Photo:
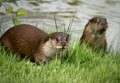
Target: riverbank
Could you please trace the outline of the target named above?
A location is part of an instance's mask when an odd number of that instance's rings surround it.
[[[120,69],[119,71],[120,63],[120,55],[105,54],[105,56],[100,56],[103,54],[101,53],[95,53],[93,52],[89,49],[84,46],[84,45],[79,47],[78,45],[75,45],[74,49],[73,47],[71,47],[69,48],[68,53],[65,58],[61,60],[59,59],[55,59],[44,65],[37,65],[29,61],[29,59],[21,59],[18,57],[17,57],[11,53],[7,53],[0,45],[0,82],[3,83],[119,83],[120,79]]]

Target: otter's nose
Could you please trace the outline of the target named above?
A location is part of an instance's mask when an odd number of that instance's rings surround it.
[[[66,42],[62,41],[61,44],[62,46],[66,46]]]
[[[101,22],[102,26],[106,26],[107,24],[106,19],[101,19]]]
[[[106,26],[107,23],[104,21],[103,21],[100,23],[104,26]]]

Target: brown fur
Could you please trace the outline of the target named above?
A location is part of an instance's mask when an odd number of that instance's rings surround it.
[[[48,36],[50,35],[48,34],[34,26],[26,24],[20,24],[22,25],[18,25],[13,27],[6,31],[0,39],[1,44],[2,44],[13,52],[16,53],[17,53],[21,56],[26,57],[26,56],[39,63],[41,63],[45,61],[45,62],[50,58],[58,52],[60,51],[55,52],[57,51],[50,51],[53,50],[58,49],[55,47],[56,43],[55,38],[51,38],[55,35],[50,34],[52,35]],[[67,37],[67,36],[68,35],[63,32],[59,33],[60,32],[55,32],[61,35],[61,34]],[[68,43],[68,41],[65,41],[65,43]],[[55,43],[52,44],[53,40]],[[56,37],[57,39],[57,36]],[[64,52],[64,49],[63,50]]]
[[[102,17],[93,17],[93,19],[92,17],[86,25],[82,35],[80,39],[80,44],[84,42],[85,43],[90,47],[93,49],[98,50],[103,50],[101,49],[106,50],[107,45],[106,40],[105,33],[106,35],[106,29],[108,28],[108,24],[106,19]]]

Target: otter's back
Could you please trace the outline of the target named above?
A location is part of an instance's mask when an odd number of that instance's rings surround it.
[[[33,54],[37,48],[38,45],[44,41],[45,42],[48,36],[48,34],[34,26],[26,24],[20,24],[22,25],[18,25],[13,27],[6,31],[0,39],[0,42],[14,52],[16,52],[20,54],[26,55],[30,55],[29,56]]]

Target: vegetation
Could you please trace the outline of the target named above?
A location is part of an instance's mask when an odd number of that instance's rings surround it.
[[[13,12],[13,7],[10,5],[9,4],[6,8],[5,6],[6,10],[6,14],[5,15],[11,14],[12,12],[12,20],[14,25],[18,25],[22,23],[21,22],[19,18],[21,16],[27,15],[27,13],[28,13],[26,9],[22,8],[17,9],[17,11],[15,12]],[[1,2],[9,2],[9,0],[5,1],[4,0]],[[15,1],[16,3],[16,0],[12,0],[11,2]],[[1,5],[0,4],[0,6],[1,6]],[[4,6],[4,5],[3,4],[3,6]]]
[[[84,44],[80,46],[78,44],[74,44],[69,47],[68,52],[64,58],[63,59],[59,59],[55,58],[55,59],[46,64],[37,65],[37,64],[30,62],[30,60],[28,59],[21,59],[17,54],[13,54],[10,52],[6,52],[4,48],[1,45],[0,48],[0,83],[119,83],[120,81],[120,54],[116,55],[110,54],[104,54],[104,57],[102,52],[98,53],[94,52],[90,49],[85,46]],[[26,10],[22,9],[18,9],[18,13],[17,11],[14,15],[13,13],[13,21],[14,25],[20,24],[18,17],[27,13]],[[6,9],[7,13],[11,13],[13,10],[14,9],[10,6]],[[73,22],[71,19],[71,22],[69,26],[67,31],[69,32]]]
[[[18,25],[21,24],[19,19],[17,18],[20,16],[28,15],[27,14],[27,10],[26,10],[23,8],[19,8],[15,13],[14,15],[13,13],[13,17],[12,20],[14,25]],[[13,12],[13,7],[11,6],[9,6],[6,10],[8,14]]]
[[[120,55],[116,55],[106,54],[104,56],[100,56],[103,54],[101,53],[97,53],[93,52],[88,48],[84,45],[79,46],[77,43],[74,48],[72,47],[71,46],[68,50],[68,52],[64,58],[65,59],[55,59],[46,64],[38,65],[29,61],[29,59],[20,59],[20,57],[16,56],[16,55],[9,52],[6,52],[0,45],[0,83],[119,83],[120,81],[120,71],[118,67],[120,67]]]

